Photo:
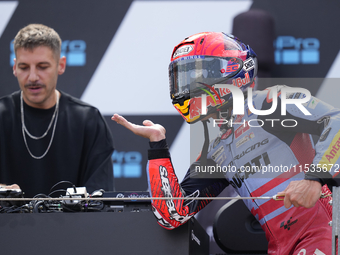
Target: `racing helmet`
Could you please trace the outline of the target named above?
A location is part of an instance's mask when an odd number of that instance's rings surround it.
[[[202,32],[186,38],[175,47],[171,56],[171,62],[169,66],[169,79],[170,95],[173,105],[186,121],[188,123],[194,123],[215,112],[225,110],[232,104],[232,93],[226,88],[214,88],[216,84],[227,84],[236,86],[244,92],[250,87],[255,87],[255,78],[257,74],[257,58],[255,53],[251,48],[240,41],[237,37],[220,32]],[[205,111],[202,112],[202,102],[203,94],[206,105]]]

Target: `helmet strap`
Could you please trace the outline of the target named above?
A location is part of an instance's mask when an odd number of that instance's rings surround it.
[[[209,120],[204,120],[206,121],[202,121],[204,130],[204,142],[201,154],[200,161],[200,165],[202,166],[206,166],[207,162],[207,158],[209,143],[209,134],[207,124],[208,121],[209,123]]]
[[[230,111],[228,107],[227,109],[226,109],[223,111],[218,111],[219,117],[219,119],[228,119],[230,118],[229,113],[230,115],[229,111]]]

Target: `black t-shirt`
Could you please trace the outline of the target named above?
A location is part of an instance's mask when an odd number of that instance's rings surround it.
[[[16,92],[0,99],[0,183],[10,184],[17,183],[25,193],[25,197],[31,197],[40,193],[48,195],[53,185],[60,181],[69,181],[78,187],[85,186],[90,193],[97,189],[113,190],[113,170],[111,157],[113,150],[113,141],[111,133],[105,121],[99,111],[95,108],[65,93],[61,92],[59,104],[59,110],[55,132],[51,146],[46,156],[41,159],[35,159],[29,154],[23,138],[20,104],[20,92]],[[25,124],[29,132],[35,136],[40,136],[46,131],[55,110],[55,106],[48,110],[32,108],[24,103],[24,112]],[[45,152],[51,139],[54,122],[53,122],[48,134],[40,140],[35,140],[25,134],[28,147],[33,155],[40,156]]]

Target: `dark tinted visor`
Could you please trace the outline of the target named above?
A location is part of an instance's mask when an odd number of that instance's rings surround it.
[[[190,93],[192,96],[197,90],[197,93],[202,93],[201,88],[205,88],[203,84],[213,85],[227,78],[232,77],[238,73],[243,66],[243,62],[240,58],[224,57],[196,56],[190,56],[192,57],[183,58],[176,60],[170,63],[169,70],[170,93],[172,99],[181,97]]]

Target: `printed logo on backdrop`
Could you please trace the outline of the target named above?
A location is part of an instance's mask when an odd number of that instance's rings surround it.
[[[82,40],[65,40],[62,42],[61,51],[61,56],[66,56],[67,63],[67,66],[84,66],[86,63],[86,42]],[[10,52],[11,50],[10,59],[10,65],[12,66],[14,65],[14,61],[15,55],[14,50],[13,39],[10,43]]]
[[[276,64],[319,64],[320,58],[319,47],[320,49],[320,41],[316,38],[296,38],[292,36],[279,36],[274,43],[275,53],[275,60]]]
[[[127,151],[127,152],[115,150],[112,155],[113,166],[114,176],[116,178],[140,178],[142,175],[142,155],[140,152],[136,151]]]

